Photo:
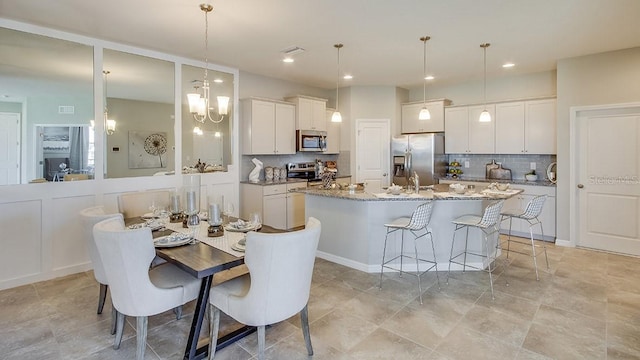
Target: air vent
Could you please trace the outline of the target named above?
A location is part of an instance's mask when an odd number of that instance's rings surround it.
[[[291,56],[299,54],[305,51],[306,50],[302,48],[297,46],[293,46],[282,50],[281,52],[288,56]]]
[[[75,107],[73,106],[59,106],[58,110],[58,114],[67,115],[73,115],[75,112]]]

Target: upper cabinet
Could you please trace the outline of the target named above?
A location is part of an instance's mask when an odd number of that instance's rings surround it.
[[[327,131],[325,112],[326,112],[326,104],[327,100],[325,99],[303,96],[288,97],[284,100],[294,103],[296,106],[295,130],[306,130]]]
[[[268,154],[295,154],[295,107],[293,104],[268,100],[250,98],[241,100],[242,134],[242,144],[243,154],[247,155]]]
[[[445,109],[445,152],[456,154],[493,154],[495,151],[494,143],[495,137],[495,121],[483,123],[478,120],[481,112],[486,109],[495,120],[495,105],[491,104],[486,105],[450,107]]]
[[[427,101],[426,106],[431,115],[431,120],[419,120],[418,117],[420,112],[424,105],[424,102],[413,103],[402,104],[402,127],[401,131],[403,134],[408,133],[441,132],[445,131],[444,116],[444,107],[449,105],[452,101],[445,99],[441,100]]]
[[[550,99],[539,100],[511,102],[496,104],[496,154],[556,154],[556,99]]]
[[[325,154],[339,154],[340,150],[340,135],[341,123],[333,122],[331,120],[332,114],[336,110],[327,108],[325,114],[326,114],[327,140],[327,144],[326,151],[322,152]]]

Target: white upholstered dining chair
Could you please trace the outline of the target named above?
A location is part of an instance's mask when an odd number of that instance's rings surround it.
[[[213,359],[218,337],[220,310],[241,323],[257,327],[258,343],[258,359],[264,359],[265,345],[265,326],[285,320],[300,312],[303,333],[307,349],[308,355],[314,355],[309,330],[307,307],[316,252],[321,230],[321,224],[317,219],[309,217],[305,229],[293,232],[272,234],[249,232],[246,239],[245,263],[250,273],[213,287],[210,293],[210,320],[211,337],[209,347],[209,359]]]
[[[95,224],[93,232],[98,251],[100,255],[111,291],[112,303],[118,314],[116,337],[114,343],[114,349],[119,348],[123,332],[124,316],[135,316],[137,321],[137,346],[136,359],[140,360],[144,358],[146,343],[148,316],[155,315],[180,306],[197,298],[200,286],[199,280],[171,264],[165,264],[148,269],[155,255],[155,251],[150,228],[144,228],[129,230],[124,227],[124,223],[121,218],[111,218]]]
[[[138,217],[150,212],[151,212],[150,206],[154,206],[158,208],[169,208],[171,192],[167,190],[155,190],[151,191],[145,191],[125,193],[118,196],[118,206],[119,212],[123,214],[125,218],[129,218]]]
[[[117,218],[122,219],[122,214],[118,213],[106,213],[103,206],[96,206],[81,210],[80,215],[83,232],[83,236],[88,246],[89,253],[93,268],[94,277],[100,286],[97,313],[100,314],[102,313],[108,290],[108,280],[93,237],[93,229],[94,225],[101,221],[111,218]],[[114,334],[116,329],[116,311],[112,306],[112,328],[111,333]]]

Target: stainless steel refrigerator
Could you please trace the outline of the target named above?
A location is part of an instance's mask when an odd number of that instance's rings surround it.
[[[446,157],[444,153],[444,133],[427,133],[423,134],[412,134],[393,137],[391,143],[393,184],[407,186],[409,177],[413,175],[414,171],[418,174],[421,186],[426,185],[431,185],[437,183],[437,178],[446,175]]]

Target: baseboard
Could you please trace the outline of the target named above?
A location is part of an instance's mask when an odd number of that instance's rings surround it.
[[[562,239],[556,238],[555,244],[559,246],[568,247],[575,247],[577,246],[573,243],[571,241]]]
[[[49,280],[56,278],[78,273],[87,271],[92,269],[91,261],[86,263],[79,264],[56,269],[50,272],[43,272],[24,276],[17,278],[0,281],[0,290],[3,290],[21,286]]]

